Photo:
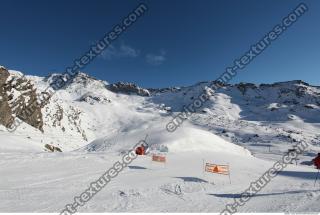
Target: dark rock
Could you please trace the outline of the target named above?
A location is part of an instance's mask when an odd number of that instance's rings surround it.
[[[2,99],[0,106],[0,123],[9,128],[13,121],[15,116],[17,117],[26,123],[38,129],[43,132],[43,122],[41,110],[41,106],[38,102],[37,98],[38,98],[34,85],[28,80],[22,76],[16,75],[11,75],[5,68],[1,67],[0,70],[0,95]]]
[[[10,75],[8,71],[5,68],[1,67],[0,68],[0,124],[1,124],[7,127],[11,127],[9,126],[13,124],[14,118],[12,115],[12,112],[8,102],[11,99],[7,96],[6,89],[6,81]],[[12,95],[11,98],[12,100]]]
[[[257,86],[255,84],[251,83],[240,83],[235,85],[239,90],[242,94],[242,95],[246,95],[245,94],[248,89],[257,89]]]
[[[304,104],[304,107],[310,109],[314,109],[314,106],[310,104],[306,104],[305,106]]]
[[[45,150],[46,149],[50,152],[62,152],[62,150],[58,147],[54,146],[50,144],[45,144],[44,148],[45,146]]]
[[[112,84],[107,86],[107,89],[113,92],[118,93],[130,94],[134,94],[142,96],[150,96],[150,92],[146,89],[141,88],[138,86],[132,83],[131,83],[117,82],[119,83]]]
[[[83,101],[89,103],[93,105],[95,103],[100,103],[102,104],[111,103],[111,100],[102,96],[98,96],[90,94],[86,94],[80,97],[79,101]]]

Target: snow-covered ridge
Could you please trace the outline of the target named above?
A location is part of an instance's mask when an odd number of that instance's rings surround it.
[[[212,83],[211,81],[198,83],[187,87],[177,87],[158,89],[145,89],[134,84],[121,82],[113,84],[92,77],[80,71],[63,89],[57,90],[48,104],[41,108],[41,117],[43,136],[52,136],[52,142],[64,150],[72,150],[77,149],[97,139],[111,136],[115,138],[117,133],[143,131],[145,126],[151,125],[161,119],[161,127],[165,129],[165,123],[170,121],[171,115],[175,115],[182,111],[184,106],[188,105]],[[236,127],[242,122],[251,122],[280,123],[287,122],[320,123],[319,113],[320,109],[320,87],[312,86],[302,81],[289,81],[270,84],[262,84],[258,85],[249,83],[227,84],[217,91],[213,95],[189,120],[193,124],[207,127],[213,126],[215,133],[231,142],[242,141],[237,133],[229,134],[227,132],[220,135],[219,130],[227,130],[228,126]],[[63,75],[55,73],[47,77],[25,76],[20,72],[9,70],[9,75],[6,79],[10,80],[14,77],[22,77],[30,83],[34,88],[33,92],[38,96],[53,82]],[[27,122],[16,131],[25,136],[31,130],[33,125]],[[18,92],[7,91],[8,87],[4,87],[5,95],[18,99],[23,92]],[[28,104],[26,98],[23,103]],[[317,137],[313,137],[315,142]],[[227,133],[229,137],[225,137]]]

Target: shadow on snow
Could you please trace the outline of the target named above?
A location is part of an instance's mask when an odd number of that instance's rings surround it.
[[[307,193],[315,191],[319,191],[317,190],[299,190],[295,191],[285,191],[281,192],[267,193],[258,193],[254,195],[253,196],[253,197],[264,196],[268,196],[281,195],[292,194]],[[241,198],[241,194],[209,194],[207,195],[215,196],[221,198]]]
[[[176,178],[183,180],[185,182],[194,182],[203,183],[207,183],[209,182],[200,178],[194,177],[173,177]]]

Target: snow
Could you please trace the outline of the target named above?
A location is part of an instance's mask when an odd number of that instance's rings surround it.
[[[140,156],[117,176],[111,183],[79,211],[82,212],[221,212],[223,208],[248,187],[252,181],[256,180],[297,143],[304,141],[310,144],[306,152],[301,155],[297,165],[291,164],[245,205],[240,208],[240,212],[319,212],[320,185],[313,186],[316,170],[307,164],[320,150],[319,88],[295,81],[278,83],[273,85],[264,85],[246,89],[245,93],[233,85],[224,87],[217,92],[195,113],[173,133],[166,132],[166,124],[203,91],[208,89],[209,82],[202,82],[192,86],[150,91],[152,95],[148,97],[113,93],[106,88],[107,82],[94,79],[82,73],[63,89],[56,91],[50,101],[42,110],[44,125],[44,133],[23,122],[13,134],[0,125],[0,203],[0,212],[59,212],[78,195],[117,161],[121,160],[123,152],[129,150],[141,139],[146,139],[151,151],[147,156]],[[203,172],[203,162],[230,165],[231,185],[228,176],[213,174]],[[24,76],[36,86],[38,94],[49,86],[49,80],[58,74],[48,78]],[[153,153],[167,156],[167,164],[152,162],[150,157]],[[62,149],[63,153],[47,153],[44,149],[44,144],[50,144]],[[97,98],[107,99],[111,102],[96,102],[97,100],[79,100],[85,95],[91,95]],[[16,98],[20,92],[12,92]],[[11,74],[22,74],[10,70]],[[175,192],[179,187],[181,194]],[[167,152],[160,148],[168,148]]]
[[[139,157],[103,190],[82,208],[80,212],[190,212],[220,212],[227,203],[232,203],[234,197],[245,190],[249,185],[251,181],[256,179],[274,163],[251,157],[232,155],[227,153],[209,152],[185,152],[183,153],[170,153],[166,156],[168,161],[165,165],[151,162],[151,158],[147,156]],[[6,153],[1,155],[0,161],[2,178],[1,183],[0,196],[4,197],[0,206],[0,211],[13,212],[59,212],[68,203],[72,203],[74,195],[79,195],[94,180],[104,173],[120,156],[102,153],[28,153],[18,154]],[[312,212],[319,210],[320,192],[318,188],[313,187],[314,178],[316,171],[308,167],[290,166],[271,182],[267,187],[240,209],[240,212],[293,212]],[[221,164],[228,162],[231,168],[231,185],[227,176],[219,175],[203,174],[202,167],[202,159]],[[181,188],[181,196],[174,193],[177,185]]]
[[[13,70],[8,70],[9,73],[16,76],[21,77],[23,76],[23,73],[19,71]]]
[[[134,146],[132,140],[138,139],[138,137],[144,132],[141,130],[147,130],[146,135],[148,135],[147,141],[150,146],[158,148],[161,146],[165,146],[170,150],[168,151],[176,154],[188,152],[218,152],[246,156],[250,156],[250,152],[245,149],[244,148],[226,141],[218,136],[191,125],[190,124],[186,125],[173,134],[169,134],[165,129],[165,125],[158,121],[156,126],[150,126],[150,127],[133,131],[126,135],[118,134],[108,138],[108,137],[101,138],[94,141],[83,148],[79,151],[99,152],[106,151],[112,152],[116,151],[120,152]]]

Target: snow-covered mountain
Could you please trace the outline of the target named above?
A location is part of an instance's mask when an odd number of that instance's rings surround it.
[[[200,95],[212,85],[212,81],[198,83],[192,86],[157,89],[145,89],[134,84],[122,82],[111,84],[80,72],[64,87],[56,91],[47,102],[41,103],[45,90],[51,83],[60,78],[62,74],[53,74],[47,77],[39,77],[27,75],[0,67],[0,144],[0,172],[2,179],[0,186],[11,190],[0,192],[0,200],[4,202],[0,207],[0,211],[23,212],[57,212],[94,179],[98,177],[124,152],[146,136],[151,152],[165,154],[169,160],[165,167],[150,163],[150,157],[140,157],[105,191],[84,207],[83,212],[104,212],[108,211],[127,212],[147,211],[154,212],[166,211],[175,212],[220,212],[228,201],[244,190],[252,180],[259,177],[297,143],[306,142],[310,144],[308,150],[300,156],[297,166],[291,165],[265,191],[244,208],[243,212],[279,212],[279,208],[284,211],[317,211],[320,197],[317,192],[312,190],[313,185],[309,184],[315,174],[309,162],[320,150],[320,87],[310,85],[302,81],[292,81],[258,85],[247,83],[225,85],[213,94],[206,103],[193,114],[174,133],[166,131],[166,125]],[[215,163],[230,164],[232,171],[232,186],[223,177],[203,175],[202,165],[205,160]],[[18,117],[22,122],[14,132],[7,131]],[[182,189],[182,194],[178,196],[171,190],[178,186]],[[278,193],[284,196],[276,199],[272,196]],[[15,207],[20,200],[25,203],[20,207]],[[287,206],[289,195],[295,196]],[[65,153],[46,153],[50,151],[62,151]],[[41,205],[37,203],[43,199],[47,199]],[[2,193],[8,198],[1,198]],[[46,197],[49,192],[52,198]],[[302,202],[304,206],[297,205]]]
[[[152,126],[152,119],[160,119],[168,122],[194,100],[213,82],[203,82],[187,87],[178,87],[159,89],[145,89],[130,83],[120,83],[110,84],[105,81],[95,79],[84,73],[78,73],[66,86],[55,93],[48,103],[42,106],[37,101],[34,106],[34,113],[30,116],[27,111],[21,111],[27,108],[30,102],[40,97],[47,87],[58,78],[61,74],[53,74],[48,77],[25,76],[20,72],[7,70],[2,66],[0,77],[1,110],[0,117],[0,123],[4,126],[10,127],[16,116],[24,122],[13,134],[32,136],[32,132],[44,143],[44,139],[50,137],[50,142],[66,151],[73,150],[85,145],[99,138],[116,135],[122,132],[131,132]],[[279,83],[258,85],[242,83],[234,85],[226,85],[216,92],[190,119],[191,123],[205,127],[224,137],[232,129],[239,127],[253,126],[255,121],[266,125],[286,122],[290,124],[295,123],[320,123],[319,113],[320,109],[320,87],[310,85],[302,81],[289,81]],[[298,134],[302,131],[288,129],[280,132],[271,131],[275,136],[279,135],[279,139],[286,139],[290,141],[307,138],[301,135],[295,138],[293,134]],[[230,134],[235,142],[247,142],[251,133],[239,134],[235,132]],[[307,136],[316,143],[320,140],[318,135]],[[255,135],[252,139],[259,139]],[[2,129],[4,133],[7,129]]]

